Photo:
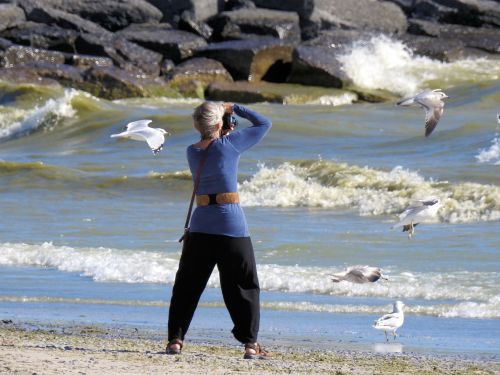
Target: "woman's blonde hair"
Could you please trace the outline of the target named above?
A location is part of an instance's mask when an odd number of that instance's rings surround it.
[[[209,139],[214,138],[214,136],[218,130],[216,126],[222,122],[222,118],[224,114],[225,110],[222,102],[214,102],[206,101],[194,109],[193,116],[194,126],[200,133],[202,139]]]

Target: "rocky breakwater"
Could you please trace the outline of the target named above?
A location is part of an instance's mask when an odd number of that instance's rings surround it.
[[[354,85],[340,57],[356,43],[369,40],[375,35],[384,35],[403,42],[416,54],[447,62],[470,57],[498,58],[500,50],[500,3],[492,0],[288,0],[67,0],[0,0],[0,81],[60,85],[85,90],[97,96],[110,99],[143,96],[195,97],[246,102],[267,101],[288,103],[323,102],[334,96],[350,101],[356,100],[379,101],[391,99],[393,94],[380,90],[370,90]]]

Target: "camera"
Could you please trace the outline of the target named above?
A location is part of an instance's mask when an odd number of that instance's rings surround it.
[[[236,118],[230,113],[225,113],[223,116],[222,121],[223,119],[223,124],[222,129],[225,130],[230,130],[231,128],[235,128],[238,126],[238,122]]]

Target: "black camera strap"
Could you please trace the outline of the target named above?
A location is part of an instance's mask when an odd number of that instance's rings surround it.
[[[186,219],[184,227],[184,232],[182,236],[179,240],[179,243],[183,241],[187,235],[189,231],[189,225],[193,206],[195,195],[196,197],[196,192],[198,188],[200,180],[201,172],[202,169],[208,156],[208,151],[210,147],[214,141],[212,140],[205,149],[201,159],[198,166],[195,177],[193,190],[190,202]]]

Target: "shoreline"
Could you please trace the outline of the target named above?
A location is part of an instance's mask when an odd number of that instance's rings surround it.
[[[372,353],[348,350],[327,350],[285,346],[265,346],[273,355],[273,360],[243,360],[243,347],[235,345],[191,341],[187,342],[181,356],[168,356],[164,354],[165,338],[151,335],[142,330],[113,328],[97,326],[77,326],[67,327],[55,326],[51,329],[14,323],[7,320],[0,325],[0,373],[17,374],[93,374],[115,374],[120,372],[128,374],[158,373],[166,371],[181,371],[192,374],[202,373],[219,374],[236,372],[243,373],[275,374],[288,373],[384,374],[394,373],[405,374],[492,374],[500,372],[500,362],[490,359],[471,359],[460,356],[406,353]]]

